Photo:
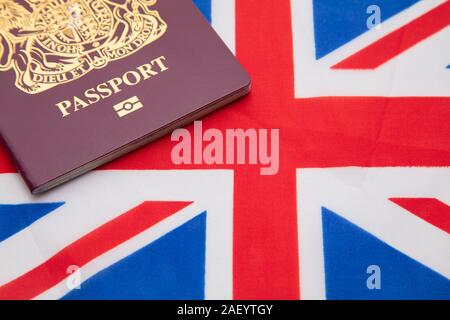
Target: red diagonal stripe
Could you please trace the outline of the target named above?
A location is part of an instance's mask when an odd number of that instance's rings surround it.
[[[67,271],[67,267],[73,265],[81,267],[85,265],[94,259],[142,232],[189,205],[192,202],[145,202],[140,205],[121,215],[91,232],[85,236],[66,247],[49,259],[40,265],[16,279],[0,287],[0,300],[10,299],[31,299],[35,297],[56,285],[68,277]]]
[[[450,233],[450,206],[444,203],[437,199],[433,198],[390,198],[389,200],[393,202],[408,211],[412,213],[431,224],[443,230],[448,233]]]
[[[423,15],[415,20],[391,33],[374,43],[344,60],[333,66],[332,69],[374,69],[394,58],[415,45],[448,26],[450,23],[450,1],[448,1]]]

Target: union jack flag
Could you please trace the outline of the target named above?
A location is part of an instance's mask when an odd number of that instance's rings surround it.
[[[0,156],[0,299],[7,299],[325,299],[450,299],[450,206],[450,133],[449,44],[450,1],[446,0],[278,0],[195,0],[196,4],[252,76],[253,88],[251,94],[238,102],[205,118],[203,128],[280,128],[280,170],[276,176],[262,176],[254,165],[173,165],[170,156],[174,144],[166,137],[59,188],[40,196],[31,196],[3,150]],[[378,13],[380,23],[371,28],[366,24]]]

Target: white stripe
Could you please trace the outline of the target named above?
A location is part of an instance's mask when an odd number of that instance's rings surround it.
[[[235,0],[211,0],[212,22],[213,27],[232,52],[236,54],[236,45],[235,40],[236,36],[235,17]]]

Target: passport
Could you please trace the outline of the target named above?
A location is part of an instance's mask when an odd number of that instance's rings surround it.
[[[250,77],[190,0],[0,0],[0,137],[32,193],[41,193],[144,145],[219,108],[248,93],[250,88]]]

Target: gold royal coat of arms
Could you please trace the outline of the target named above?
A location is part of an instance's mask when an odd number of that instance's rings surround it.
[[[121,59],[133,53],[159,38],[167,31],[167,25],[156,10],[150,10],[157,0],[0,0],[0,71],[14,70],[16,75],[16,87],[29,94],[39,93],[58,85],[78,79],[92,70],[105,67],[111,61]]]

